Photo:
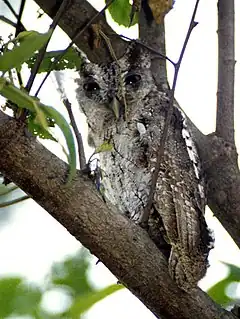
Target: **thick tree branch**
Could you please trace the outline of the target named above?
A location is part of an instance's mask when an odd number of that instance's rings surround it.
[[[234,0],[219,0],[218,3],[218,81],[217,104],[216,135],[223,138],[226,141],[234,145],[234,77],[235,59],[234,44],[235,40],[234,29]]]
[[[147,6],[147,1],[143,1],[143,4],[141,8],[139,22],[139,34],[140,40],[165,56],[166,56],[165,37],[165,31],[164,24],[158,24],[153,20],[150,24],[147,20],[146,14],[145,10],[147,10],[145,6]],[[152,73],[156,84],[160,90],[168,88],[167,72],[166,65],[166,59],[158,57],[157,55],[153,56],[151,66]]]
[[[240,249],[240,196],[239,198],[240,190],[240,175],[237,160],[237,153],[235,148],[232,144],[227,142],[223,139],[213,134],[206,136],[200,133],[194,125],[191,125],[195,140],[197,144],[200,156],[202,162],[208,185],[207,194],[208,205],[238,246]]]
[[[171,319],[176,318],[215,319],[224,318],[235,319],[232,314],[222,309],[217,305],[204,293],[199,289],[193,290],[191,295],[181,291],[169,277],[166,261],[157,248],[142,229],[121,215],[107,208],[89,179],[80,173],[70,186],[65,184],[67,172],[67,165],[47,150],[34,138],[25,135],[26,127],[22,124],[0,112],[0,171],[28,194],[66,228],[74,236],[102,261],[117,277],[124,284],[157,316]]]
[[[97,12],[86,0],[71,0],[68,8],[63,15],[60,20],[59,25],[68,36],[73,39],[74,35],[85,26],[88,22]],[[97,48],[93,46],[94,34],[92,28],[90,27],[77,39],[75,43],[88,57],[91,61],[97,63],[109,61],[112,59],[110,55],[107,47],[104,41],[100,42]],[[53,19],[59,7],[60,3],[58,0],[36,0],[34,1]],[[125,51],[127,45],[125,41],[116,37],[112,37],[111,43],[115,53],[118,58],[122,56]],[[101,24],[102,31],[108,36],[109,35],[115,33],[111,28],[106,22],[104,15],[100,15],[94,23],[97,23]]]

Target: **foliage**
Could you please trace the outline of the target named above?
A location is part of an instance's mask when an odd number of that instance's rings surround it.
[[[233,303],[234,303],[234,295],[236,291],[236,289],[234,289],[230,292],[228,294],[228,288],[234,283],[240,283],[240,268],[234,265],[226,263],[224,263],[228,268],[229,272],[227,277],[220,281],[210,288],[207,292],[211,298],[221,305],[225,307]]]
[[[123,288],[123,286],[115,284],[97,291],[90,283],[87,274],[89,270],[89,257],[85,250],[81,250],[76,256],[67,259],[63,262],[54,265],[49,275],[47,276],[48,282],[45,286],[40,288],[35,285],[27,283],[24,278],[16,277],[6,277],[0,279],[0,318],[5,318],[11,315],[30,315],[34,318],[72,318],[80,318],[82,314],[99,301],[116,291]],[[66,305],[66,309],[62,312],[54,313],[47,309],[42,302],[44,295],[59,288],[67,296],[71,297],[70,305]]]
[[[22,109],[27,109],[29,115],[26,119],[29,126],[29,130],[36,135],[42,138],[47,138],[56,141],[49,130],[54,124],[58,125],[64,135],[68,149],[69,173],[68,180],[70,180],[74,177],[76,170],[76,152],[72,130],[63,116],[55,109],[49,106],[42,104],[38,98],[29,95],[23,88],[16,87],[13,83],[2,76],[0,79],[0,94],[3,96],[13,104]],[[35,31],[26,31],[20,33],[16,38],[3,45],[3,52],[0,56],[0,71],[4,73],[8,71],[11,75],[11,70],[14,68],[20,70],[23,62],[27,61],[33,55],[35,51],[40,49],[44,45],[51,35],[50,31],[44,34],[39,33]],[[11,43],[12,47],[9,48]]]
[[[58,70],[72,69],[76,68],[79,69],[81,61],[81,57],[78,55],[77,51],[73,48],[69,48],[66,53],[64,50],[51,51],[47,52],[46,53],[41,64],[39,68],[38,73],[47,72],[51,67],[51,70],[60,71]],[[30,69],[32,68],[36,60],[38,54],[34,54],[34,55],[30,57],[30,59],[26,61],[27,64]],[[59,60],[59,56],[63,56],[60,58]]]
[[[138,14],[140,10],[141,4],[141,0],[133,0],[131,5],[129,0],[116,0],[109,6],[108,10],[113,20],[118,24],[123,26],[128,27],[137,23],[138,21]],[[168,12],[172,9],[174,2],[173,0],[148,0],[148,4],[151,9],[152,15],[157,24],[163,23],[164,17]]]
[[[129,0],[116,0],[109,6],[108,10],[112,18],[117,24],[122,25],[126,27],[128,27],[137,23],[137,15],[135,14],[133,18],[133,21],[131,21],[132,6],[130,5]]]
[[[11,40],[3,46],[3,53],[0,57],[0,71],[5,72],[14,68],[19,68],[23,62],[27,60],[33,55],[35,51],[39,50],[48,40],[52,32],[49,32],[42,34],[35,31],[25,31],[20,33],[15,39]],[[8,49],[10,45],[13,45],[12,49]]]
[[[34,118],[36,125],[35,129],[39,131],[38,127],[41,126],[46,136],[46,131],[48,131],[48,124],[47,118],[53,119],[55,123],[59,126],[65,137],[69,152],[68,160],[70,166],[70,170],[68,179],[71,180],[75,174],[76,168],[76,152],[75,148],[73,135],[70,127],[65,119],[58,111],[51,107],[43,104],[37,99],[27,94],[25,91],[18,88],[3,78],[0,78],[0,93],[6,98],[21,108],[29,110],[33,114],[35,115]],[[31,122],[32,125],[35,122]],[[31,125],[31,131],[33,128]]]
[[[49,130],[45,128],[40,124],[36,121],[36,114],[32,113],[31,112],[27,119],[28,127],[29,130],[33,135],[38,136],[42,139],[50,139],[56,142],[58,142],[57,141],[49,131]],[[47,127],[54,127],[56,123],[55,123],[54,119],[46,117],[47,125]]]

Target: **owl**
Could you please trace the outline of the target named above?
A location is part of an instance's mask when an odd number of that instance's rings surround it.
[[[151,71],[151,55],[149,51],[135,42],[131,42],[123,58],[111,63],[98,65],[87,62],[83,62],[77,84],[77,96],[81,109],[86,116],[89,129],[89,140],[96,148],[106,143],[112,146],[110,151],[100,153],[100,162],[102,174],[101,182],[104,188],[104,194],[107,200],[117,207],[119,212],[127,216],[136,223],[140,223],[142,214],[148,202],[153,172],[155,171],[157,156],[169,106],[169,93],[157,90]],[[183,290],[188,291],[197,286],[198,281],[205,275],[208,265],[208,255],[213,243],[213,238],[207,226],[204,216],[205,205],[204,184],[200,162],[194,142],[188,130],[186,117],[179,107],[174,103],[174,109],[169,127],[167,140],[164,146],[164,154],[161,161],[154,196],[147,223],[146,229],[150,237],[167,258],[170,275]]]

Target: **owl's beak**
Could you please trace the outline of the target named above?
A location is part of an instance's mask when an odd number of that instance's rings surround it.
[[[117,97],[114,96],[111,102],[110,103],[110,107],[112,110],[117,120],[119,119],[121,115],[121,111],[122,107],[120,102],[117,98]]]

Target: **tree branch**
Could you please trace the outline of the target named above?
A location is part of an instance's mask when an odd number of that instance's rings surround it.
[[[217,104],[216,134],[216,135],[222,137],[226,141],[234,145],[234,71],[235,67],[234,46],[235,37],[234,32],[234,0],[219,0],[218,3],[218,81]]]
[[[72,0],[69,6],[66,10],[64,15],[60,19],[59,25],[68,36],[72,39],[78,30],[82,29],[88,22],[97,12],[86,0]],[[99,43],[99,47],[94,47],[93,42],[93,31],[90,26],[76,41],[75,43],[88,57],[92,62],[99,63],[106,62],[111,60],[108,49],[103,40]],[[34,1],[53,19],[59,7],[59,1],[55,0],[36,0]],[[113,37],[111,42],[115,53],[118,58],[122,56],[126,49],[127,43],[123,40],[117,37]],[[100,15],[94,23],[100,23],[102,30],[107,36],[111,34],[115,33],[111,28],[106,22],[104,15]]]
[[[200,135],[198,130],[192,126],[191,126],[195,140],[197,144],[199,153],[208,185],[207,194],[207,198],[208,204],[211,209],[238,246],[240,249],[240,196],[239,198],[240,190],[240,177],[237,159],[238,156],[235,148],[232,144],[227,142],[222,138],[219,137],[214,134],[208,135],[210,136]]]
[[[235,318],[232,314],[222,309],[217,305],[203,292],[197,288],[190,295],[180,290],[168,275],[167,262],[144,230],[113,210],[109,209],[101,199],[94,186],[86,176],[80,173],[70,186],[64,184],[69,166],[43,147],[39,142],[25,134],[26,128],[24,124],[0,112],[0,171],[15,183],[45,209],[73,235],[105,264],[129,290],[139,298],[157,317],[176,318],[182,319],[193,318],[193,313],[195,319],[203,319]]]
[[[139,20],[139,37],[141,41],[154,49],[162,54],[162,55],[166,56],[165,37],[165,29],[164,24],[158,24],[153,20],[150,26],[147,20],[146,14],[144,10],[145,9],[144,4],[147,5],[146,1],[143,1],[143,4],[141,8]],[[167,72],[166,65],[166,59],[153,54],[151,66],[151,70],[156,84],[160,90],[168,88]]]

